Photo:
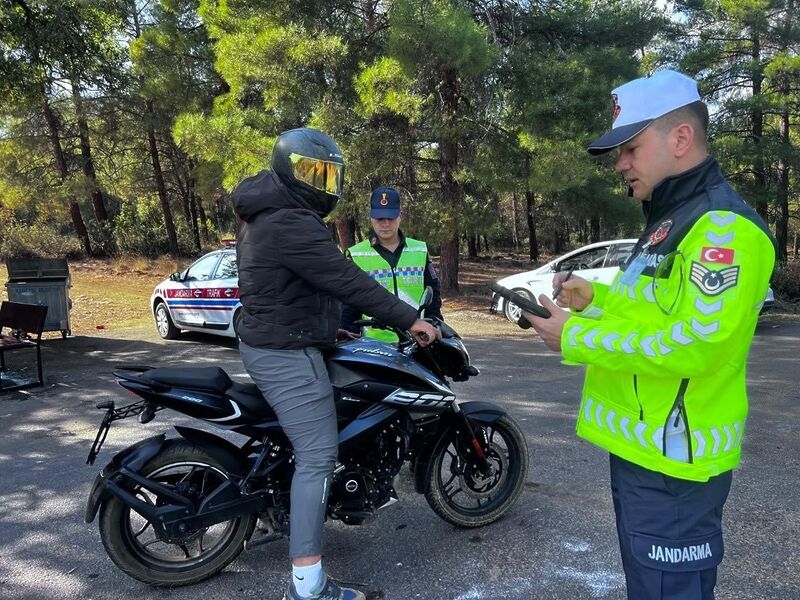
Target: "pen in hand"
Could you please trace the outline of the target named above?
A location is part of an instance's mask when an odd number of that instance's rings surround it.
[[[568,270],[566,276],[554,293],[551,300],[555,301],[558,296],[559,296],[563,289],[563,284],[569,280],[575,268],[575,265],[572,265]]]

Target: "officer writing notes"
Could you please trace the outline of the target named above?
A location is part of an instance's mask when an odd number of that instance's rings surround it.
[[[732,471],[739,463],[748,410],[744,371],[761,304],[767,291],[775,256],[774,240],[763,221],[726,182],[716,160],[707,153],[708,112],[694,80],[671,70],[626,83],[613,91],[613,124],[611,130],[587,147],[592,155],[615,151],[615,168],[624,178],[633,196],[642,201],[647,225],[632,254],[610,286],[557,274],[553,289],[564,283],[555,305],[544,295],[538,300],[553,313],[549,320],[525,314],[549,348],[562,354],[566,363],[587,365],[577,428],[579,436],[610,452],[611,487],[629,600],[712,600],[719,565],[723,555],[722,512],[731,485]]]

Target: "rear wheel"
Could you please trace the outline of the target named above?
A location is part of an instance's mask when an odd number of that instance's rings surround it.
[[[513,323],[517,323],[522,315],[522,310],[515,304],[507,300],[504,300],[504,314],[507,319]],[[526,290],[517,288],[517,289],[512,290],[530,301],[533,297],[532,294]]]
[[[193,531],[188,531],[179,539],[164,541],[159,538],[150,522],[127,506],[117,496],[111,496],[101,507],[99,517],[101,539],[110,558],[126,574],[145,583],[160,586],[177,586],[195,583],[216,574],[236,558],[253,531],[257,515],[242,515],[237,518]],[[221,449],[195,446],[183,440],[172,440],[140,470],[140,474],[194,499],[197,506],[228,478],[228,473],[242,473],[246,468],[236,457]],[[153,493],[135,485],[127,489],[139,499],[156,507],[168,503]]]
[[[166,339],[176,339],[180,333],[174,324],[171,318],[164,302],[158,302],[154,310],[157,330],[161,338]]]
[[[427,484],[426,500],[437,515],[456,526],[470,528],[486,525],[500,518],[513,504],[522,492],[528,468],[528,448],[522,431],[508,415],[503,415],[490,425],[472,423],[473,430],[483,446],[491,471],[484,474],[469,458],[469,444],[455,435],[455,430],[440,439],[433,451]]]

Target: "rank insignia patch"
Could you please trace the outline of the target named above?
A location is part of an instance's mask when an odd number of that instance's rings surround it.
[[[650,234],[649,238],[649,242],[651,246],[658,244],[663,241],[667,237],[670,230],[673,224],[673,220],[664,220],[658,227],[654,232]]]
[[[715,296],[720,294],[726,290],[736,286],[738,282],[739,265],[717,270],[710,269],[700,263],[693,261],[691,271],[690,279],[704,295]]]

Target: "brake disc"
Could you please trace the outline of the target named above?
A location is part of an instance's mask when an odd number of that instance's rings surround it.
[[[480,499],[488,497],[508,478],[508,459],[497,444],[492,443],[485,450],[487,460],[493,468],[491,474],[483,475],[477,465],[467,464],[459,476],[459,482],[464,493],[471,498]]]

